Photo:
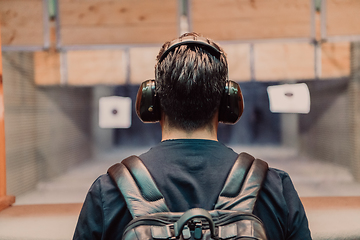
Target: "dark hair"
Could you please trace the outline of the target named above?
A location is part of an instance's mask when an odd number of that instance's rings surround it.
[[[182,45],[177,47],[173,50],[159,63],[160,57],[169,46],[171,42],[166,42],[162,47],[157,58],[158,62],[155,67],[156,85],[156,91],[159,96],[161,109],[168,117],[171,126],[190,131],[203,127],[209,124],[219,107],[222,94],[223,93],[228,73],[228,68],[225,54],[221,48],[213,41],[209,40],[213,44],[223,53],[219,56],[215,56],[208,52],[205,48],[200,45]],[[188,33],[181,36],[180,38],[187,36],[200,36],[196,33]]]

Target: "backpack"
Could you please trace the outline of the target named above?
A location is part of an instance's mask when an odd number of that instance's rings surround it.
[[[220,193],[214,209],[209,211],[199,208],[193,208],[183,213],[179,212],[170,212],[165,202],[164,198],[158,189],[150,174],[140,159],[136,156],[131,156],[112,166],[108,169],[108,173],[120,190],[125,200],[133,219],[125,228],[122,238],[124,240],[147,240],[154,239],[158,240],[173,239],[189,240],[212,239],[257,239],[266,240],[267,238],[263,224],[259,218],[252,214],[255,203],[260,189],[268,169],[267,163],[246,153],[240,153],[237,158]]]

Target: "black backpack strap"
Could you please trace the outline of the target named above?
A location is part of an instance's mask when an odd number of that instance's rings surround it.
[[[157,187],[149,172],[140,159],[136,156],[130,156],[122,161],[122,163],[118,163],[112,166],[108,169],[108,173],[112,179],[117,185],[126,202],[128,208],[133,218],[157,212],[169,212],[169,210],[165,203],[165,199]]]
[[[252,156],[246,153],[240,153],[238,157],[228,176],[224,186],[218,198],[218,200],[215,206],[215,209],[233,210],[237,211],[252,212],[259,193],[260,189],[265,178],[268,170],[268,164],[260,159],[256,159]]]

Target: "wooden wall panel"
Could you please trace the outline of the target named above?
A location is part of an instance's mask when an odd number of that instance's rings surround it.
[[[235,40],[285,38],[303,38],[310,37],[311,30],[310,26],[311,0],[258,0],[254,1],[250,0],[192,0],[191,3],[192,20],[193,30],[201,33],[205,36],[218,40]]]
[[[89,50],[87,51],[70,51],[66,53],[67,63],[67,83],[70,85],[83,85],[106,84],[114,85],[121,84],[125,84],[126,74],[126,67],[123,50]]]
[[[59,52],[49,51],[42,51],[40,52],[34,52],[34,67],[35,83],[38,85],[59,85],[61,81],[60,68],[60,54]]]
[[[139,84],[148,79],[154,79],[155,77],[155,71],[156,57],[160,49],[160,47],[152,47],[150,48],[131,48],[130,51],[130,80],[131,84]]]
[[[62,45],[95,44],[121,44],[144,43],[162,43],[178,36],[178,23],[177,0],[169,0],[165,1],[159,0],[145,1],[147,0],[100,1],[96,0],[82,1],[61,0],[59,3],[61,27],[61,41]]]
[[[247,81],[251,80],[250,65],[250,48],[249,44],[224,44],[222,46],[227,56],[228,65],[229,69],[229,79],[236,81]]]
[[[255,68],[255,76],[256,80],[264,81],[279,80],[313,79],[315,77],[314,72],[314,48],[311,44],[303,43],[275,44],[267,44],[255,44],[254,48]]]
[[[43,29],[43,0],[0,0],[0,13],[2,25],[1,32],[3,45],[18,46],[30,45],[31,46],[43,46],[44,42]]]
[[[321,45],[322,55],[321,64],[322,62],[322,71],[321,78],[335,78],[342,77],[350,75],[350,60],[351,56],[350,49],[350,42],[335,42],[333,43],[324,43]]]
[[[326,0],[326,31],[328,36],[349,35],[360,35],[360,0]]]

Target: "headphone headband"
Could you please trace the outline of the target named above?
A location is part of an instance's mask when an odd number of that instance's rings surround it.
[[[198,36],[184,36],[184,37],[171,41],[169,46],[163,53],[160,57],[158,61],[159,62],[160,62],[173,50],[177,47],[183,45],[195,45],[200,46],[206,48],[210,53],[218,58],[219,58],[222,53],[222,52],[216,45],[212,43],[206,38]]]

